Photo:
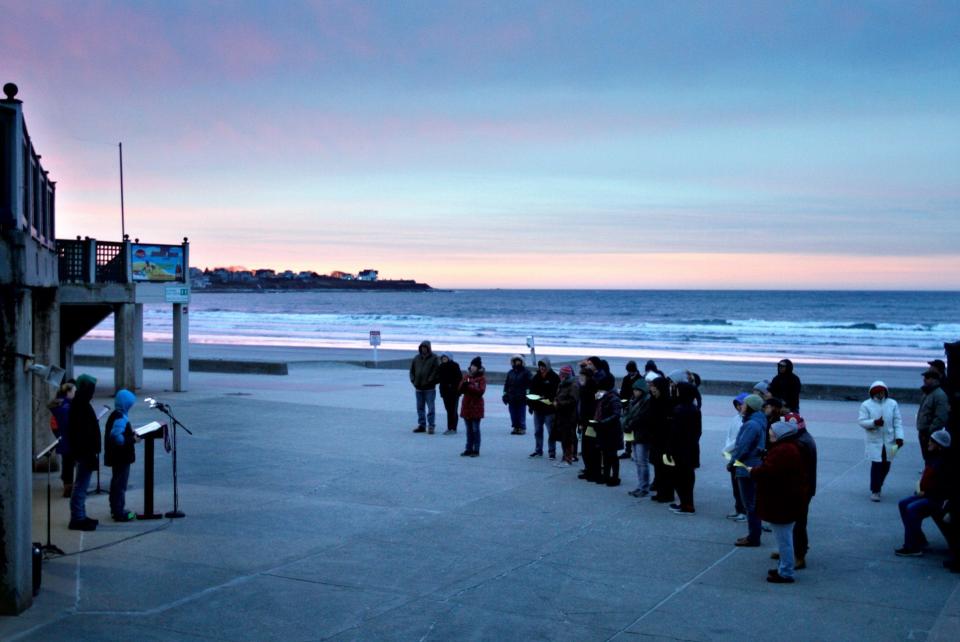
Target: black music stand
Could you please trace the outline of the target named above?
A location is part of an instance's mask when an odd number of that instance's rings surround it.
[[[137,436],[144,440],[144,506],[143,513],[137,515],[137,520],[150,520],[161,519],[163,515],[154,511],[154,456],[156,440],[162,436],[166,424],[160,424],[153,422],[134,431]],[[145,430],[155,423],[157,427]]]
[[[47,509],[47,543],[40,547],[44,557],[48,558],[54,555],[65,555],[64,551],[51,543],[51,460],[53,456],[55,447],[61,442],[59,436],[55,441],[48,446],[35,457],[35,461],[38,461],[45,457],[47,458],[47,485],[46,489]]]
[[[173,510],[165,513],[164,516],[168,518],[182,518],[186,515],[179,510],[178,499],[177,453],[177,428],[178,426],[191,435],[194,435],[188,428],[173,415],[170,406],[156,400],[152,400],[151,405],[169,418],[173,424],[172,430],[173,476],[174,504]]]

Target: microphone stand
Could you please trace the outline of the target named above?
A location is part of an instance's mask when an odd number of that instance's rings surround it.
[[[173,415],[170,406],[158,401],[154,401],[154,407],[169,418],[172,422],[173,426],[173,437],[172,441],[173,461],[173,476],[174,504],[173,511],[168,511],[163,515],[167,518],[182,518],[186,515],[179,510],[178,499],[177,455],[177,428],[178,426],[191,435],[194,435],[188,428]]]
[[[39,461],[43,457],[47,457],[47,485],[46,489],[47,509],[47,543],[41,547],[45,557],[49,557],[53,555],[65,555],[64,551],[51,543],[51,462],[53,455],[55,446],[62,440],[58,437],[55,441],[36,456],[35,460]]]

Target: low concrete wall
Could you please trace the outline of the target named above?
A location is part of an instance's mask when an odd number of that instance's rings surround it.
[[[242,361],[222,359],[189,359],[189,371],[198,372],[231,373],[240,374],[288,375],[288,364],[284,362],[250,361]],[[83,365],[99,367],[113,367],[115,359],[111,356],[95,355],[75,355],[74,360],[75,365]],[[145,357],[143,366],[148,369],[173,370],[172,358]]]

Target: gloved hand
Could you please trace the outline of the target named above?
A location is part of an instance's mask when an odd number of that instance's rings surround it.
[[[505,394],[502,396],[502,400],[505,405],[509,403],[509,399],[508,395]]]
[[[873,423],[875,427],[881,427],[884,425],[884,421],[882,417],[875,419]]]
[[[903,439],[896,439],[895,442],[898,448],[902,448],[904,444],[904,443]]]
[[[728,463],[726,466],[726,470],[729,472],[733,472],[734,471],[734,467],[732,463]]]

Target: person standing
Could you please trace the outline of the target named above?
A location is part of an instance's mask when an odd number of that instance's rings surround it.
[[[559,376],[553,370],[550,360],[546,357],[539,360],[537,372],[531,379],[529,385],[529,393],[539,398],[530,401],[529,406],[533,413],[535,438],[535,450],[530,454],[530,458],[543,457],[544,429],[546,427],[549,459],[556,459],[556,437],[554,433],[554,424],[556,408],[554,404],[560,381]]]
[[[930,455],[931,451],[927,448],[932,433],[948,425],[949,413],[949,401],[941,386],[941,376],[938,370],[931,368],[923,373],[923,385],[921,389],[923,395],[920,402],[917,414],[916,425],[921,450],[925,461]]]
[[[747,393],[741,393],[731,401],[736,413],[729,421],[727,435],[722,454],[726,462],[732,461],[731,454],[734,448],[741,427],[743,423],[742,409],[743,403],[748,395]],[[729,473],[731,481],[732,491],[735,502],[735,511],[725,517],[737,522],[743,522],[747,520],[746,511],[741,496],[735,470],[730,470]]]
[[[415,387],[418,419],[418,424],[413,433],[435,432],[435,406],[436,386],[439,380],[439,360],[432,350],[431,341],[424,340],[419,346],[418,353],[411,362],[409,373],[411,384]]]
[[[447,418],[447,428],[444,435],[454,435],[457,431],[458,418],[457,407],[460,394],[459,389],[463,374],[458,364],[449,353],[442,353],[440,359],[438,378],[440,395],[443,402]]]
[[[135,395],[127,389],[120,389],[115,396],[115,408],[107,420],[105,431],[104,465],[112,468],[112,473],[109,494],[109,503],[113,521],[126,522],[136,519],[136,514],[126,509],[125,498],[131,464],[135,462],[135,444],[137,440],[129,421],[129,411],[136,401]]]
[[[623,446],[623,434],[620,423],[622,412],[622,404],[618,393],[615,389],[615,377],[606,370],[598,371],[599,378],[598,385],[597,401],[594,417],[595,421],[594,425],[597,436],[597,444],[600,453],[601,467],[600,475],[596,482],[612,487],[620,486],[618,452]]]
[[[652,500],[661,503],[672,503],[675,495],[671,467],[666,465],[664,458],[668,450],[671,408],[670,389],[669,381],[664,376],[656,376],[649,384],[648,389],[651,407],[648,422],[648,429],[650,437],[649,457],[654,469],[654,479],[649,490],[656,492]]]
[[[691,515],[695,513],[694,499],[695,471],[700,465],[700,450],[699,443],[702,433],[702,418],[700,409],[696,405],[697,391],[695,386],[687,382],[682,382],[677,385],[678,402],[673,411],[673,419],[670,434],[670,451],[675,464],[674,468],[675,482],[679,503],[669,506],[674,513],[682,515]]]
[[[578,411],[580,426],[580,431],[582,435],[580,446],[583,470],[578,474],[578,478],[588,481],[595,481],[600,477],[599,462],[599,456],[596,452],[596,430],[590,422],[594,417],[597,402],[596,395],[598,390],[596,376],[602,360],[593,355],[579,364],[579,404]]]
[[[476,356],[470,363],[468,371],[464,376],[460,385],[459,391],[463,396],[461,407],[461,416],[464,420],[466,432],[466,444],[465,449],[461,456],[478,457],[479,453],[481,440],[480,427],[481,420],[484,416],[484,402],[483,398],[486,388],[485,370],[480,356]]]
[[[47,405],[51,413],[50,425],[54,436],[60,439],[56,447],[56,451],[61,457],[61,478],[63,486],[62,496],[68,498],[72,495],[75,463],[69,448],[69,435],[68,425],[70,408],[76,392],[76,383],[71,380],[60,385],[56,397]]]
[[[502,402],[508,406],[512,428],[511,435],[523,435],[526,431],[526,395],[530,384],[531,376],[525,365],[524,359],[521,355],[517,354],[511,357],[511,369],[507,373],[503,388]]]
[[[555,465],[558,467],[569,467],[574,463],[577,440],[579,389],[579,384],[574,375],[573,368],[568,365],[564,365],[559,372],[560,381],[555,401],[556,411],[554,422],[554,430],[561,440],[563,451],[563,460]]]
[[[800,398],[802,387],[800,379],[794,372],[794,365],[790,359],[783,359],[777,364],[778,374],[769,382],[769,395],[782,399],[786,407],[795,412],[799,412]]]
[[[76,474],[70,502],[71,519],[68,526],[69,530],[95,531],[99,520],[87,517],[85,506],[87,491],[93,472],[97,469],[101,450],[101,436],[99,422],[91,403],[95,392],[97,379],[85,374],[77,378],[77,391],[70,408],[68,419],[69,445],[76,464]]]
[[[769,451],[761,464],[747,469],[757,488],[757,510],[760,517],[771,525],[778,544],[779,560],[778,568],[768,571],[767,581],[773,583],[794,583],[795,557],[793,541],[793,528],[808,494],[806,473],[800,448],[796,442],[797,428],[795,424],[784,422],[776,422],[768,429]]]
[[[631,360],[627,362],[625,367],[626,373],[622,379],[619,393],[621,402],[625,407],[632,402],[633,398],[634,384],[642,379],[635,361]],[[632,455],[632,441],[626,441],[624,452],[620,455],[620,459],[630,459]]]
[[[744,400],[742,408],[744,420],[731,453],[731,459],[727,466],[728,471],[735,471],[742,501],[747,512],[748,535],[735,540],[735,546],[748,547],[760,547],[762,530],[761,521],[757,511],[756,490],[754,479],[750,476],[749,469],[761,464],[761,456],[766,446],[767,418],[762,410],[764,402],[759,395],[748,395]]]
[[[651,397],[646,389],[648,384],[645,378],[635,381],[633,389],[633,398],[621,421],[624,433],[633,435],[633,443],[632,458],[635,464],[637,472],[637,487],[633,490],[628,492],[631,496],[639,498],[649,495],[650,484],[649,455],[650,430],[649,421],[652,409]],[[657,377],[655,373],[651,375],[651,380]]]
[[[903,446],[904,436],[901,413],[897,402],[889,397],[889,390],[884,382],[879,380],[870,385],[869,398],[860,405],[858,416],[858,423],[865,431],[865,457],[871,461],[870,478],[870,500],[876,502],[880,501],[882,487],[891,466],[891,461],[897,450]]]

